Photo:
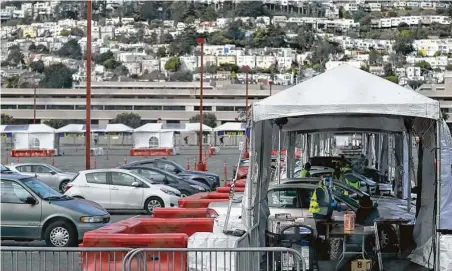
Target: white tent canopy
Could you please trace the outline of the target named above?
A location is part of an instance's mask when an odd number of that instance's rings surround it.
[[[186,126],[186,131],[184,132],[199,132],[200,128],[200,123],[187,123]],[[203,132],[212,132],[213,130],[212,128],[204,124],[202,126]]]
[[[348,65],[341,65],[311,79],[294,86],[254,104],[252,110],[251,158],[252,162],[244,196],[247,200],[244,205],[242,216],[244,224],[250,229],[255,223],[259,223],[260,243],[262,244],[269,209],[265,198],[268,188],[270,177],[269,169],[271,162],[271,146],[265,143],[272,141],[272,130],[277,119],[287,118],[287,122],[281,129],[288,131],[300,131],[307,133],[318,131],[328,131],[353,130],[370,131],[375,130],[392,133],[399,133],[413,130],[418,134],[422,135],[423,141],[422,203],[414,232],[416,245],[421,248],[432,235],[431,230],[435,226],[431,221],[435,221],[433,207],[442,201],[447,202],[451,201],[450,196],[442,196],[452,191],[443,184],[441,188],[441,200],[434,201],[425,199],[433,197],[435,190],[435,181],[440,184],[441,178],[450,182],[450,166],[447,173],[433,172],[434,167],[433,162],[436,155],[437,169],[441,169],[440,151],[444,154],[445,150],[440,149],[435,133],[442,141],[446,140],[444,133],[439,132],[442,128],[441,115],[439,103],[416,92],[405,88],[379,77]],[[452,140],[448,134],[447,140]],[[446,212],[443,207],[441,213]],[[436,150],[436,154],[430,150]]]
[[[405,88],[379,77],[349,65],[344,64],[274,95],[254,104],[253,109],[253,120],[257,121],[287,117],[294,117],[314,115],[333,115],[338,114],[342,115],[357,114],[388,115],[418,117],[432,119],[440,119],[439,103],[416,92]]]
[[[92,124],[91,127],[91,132],[94,133],[132,133],[134,130],[130,127],[123,124],[116,124],[96,125]],[[67,125],[62,127],[56,130],[55,132],[59,134],[72,133],[83,133],[86,131],[85,126],[84,124],[69,124]]]
[[[8,138],[13,138],[14,149],[18,150],[41,149],[54,149],[55,135],[55,129],[47,125],[43,124],[31,124],[29,125],[1,125],[0,128],[1,134],[6,136]]]
[[[224,131],[245,131],[246,129],[246,124],[241,122],[227,122],[213,129],[215,132]]]

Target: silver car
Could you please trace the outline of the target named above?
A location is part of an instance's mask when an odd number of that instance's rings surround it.
[[[95,202],[65,196],[54,190],[36,178],[19,174],[1,174],[1,240],[8,240],[25,241],[40,240],[44,240],[48,246],[61,247],[76,246],[83,238],[84,233],[108,225],[110,218],[109,213]]]
[[[13,164],[7,167],[11,170],[28,176],[32,176],[36,177],[43,182],[53,188],[59,191],[64,193],[66,185],[73,180],[77,173],[67,172],[50,165],[42,163],[22,163],[18,164]]]

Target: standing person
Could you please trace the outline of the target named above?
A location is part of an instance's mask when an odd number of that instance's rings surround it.
[[[315,189],[310,202],[309,212],[313,214],[313,218],[315,219],[317,232],[319,236],[326,236],[326,225],[321,222],[330,221],[334,210],[343,211],[334,201],[331,195],[329,188],[331,184],[332,178],[331,176],[322,176],[318,187]]]
[[[185,138],[184,136],[185,145],[188,145],[188,136],[186,136]]]
[[[304,167],[302,171],[300,173],[300,178],[310,177],[311,176],[310,174],[311,164],[308,162],[307,162]]]
[[[220,146],[223,146],[224,144],[224,138],[222,135],[220,138]]]

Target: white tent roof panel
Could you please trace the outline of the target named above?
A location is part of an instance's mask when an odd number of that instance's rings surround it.
[[[379,77],[346,64],[344,64],[315,77],[258,102],[253,105],[253,117],[254,121],[287,117],[292,117],[314,115],[338,115],[361,114],[406,116],[434,119],[440,119],[439,103],[416,92],[405,88]]]
[[[0,129],[1,133],[54,133],[55,129],[45,124],[28,124],[26,125],[0,125]]]
[[[245,123],[237,122],[227,122],[215,128],[214,129],[215,132],[220,131],[245,131],[246,129],[246,125]]]

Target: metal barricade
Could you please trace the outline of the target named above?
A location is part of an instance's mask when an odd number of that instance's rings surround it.
[[[2,271],[109,271],[122,271],[122,262],[128,252],[132,251],[132,248],[85,248],[81,247],[75,248],[32,247],[1,247],[1,264],[0,266]]]
[[[200,248],[148,248],[136,249],[128,253],[123,261],[123,270],[126,271],[215,271],[292,271],[306,270],[305,264],[300,252],[289,248],[249,248],[208,248],[204,249]]]

